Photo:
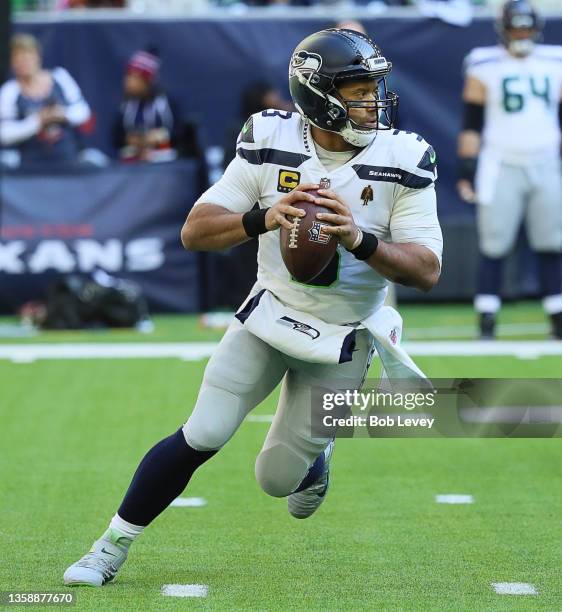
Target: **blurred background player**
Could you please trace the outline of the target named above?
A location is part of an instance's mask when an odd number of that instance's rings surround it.
[[[560,102],[562,87],[562,47],[539,44],[543,25],[537,13],[526,0],[510,0],[504,4],[497,28],[501,45],[474,48],[466,59],[466,77],[463,94],[465,109],[464,125],[458,141],[460,168],[459,193],[465,201],[477,204],[477,221],[480,255],[478,282],[474,306],[480,317],[480,335],[484,338],[494,338],[496,317],[501,305],[502,270],[505,258],[514,245],[521,223],[525,219],[530,246],[538,254],[539,278],[544,310],[551,317],[553,337],[562,338],[561,250],[562,246],[562,188],[560,158]]]
[[[91,111],[77,84],[65,68],[59,67],[49,70],[42,67],[41,48],[36,38],[29,34],[15,34],[11,41],[10,52],[11,67],[14,77],[6,82],[0,89],[0,143],[2,147],[18,151],[20,165],[35,163],[77,162],[80,151],[80,140],[76,128],[87,123],[91,117]]]

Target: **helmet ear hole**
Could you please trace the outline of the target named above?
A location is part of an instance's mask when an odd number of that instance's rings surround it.
[[[331,104],[328,108],[328,115],[333,119],[337,119],[344,114],[340,108],[335,105]]]

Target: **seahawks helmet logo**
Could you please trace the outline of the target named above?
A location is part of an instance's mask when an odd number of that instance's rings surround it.
[[[308,77],[319,70],[322,65],[322,60],[321,56],[315,53],[310,53],[304,50],[297,51],[293,54],[290,65],[290,76],[295,76],[293,75]]]

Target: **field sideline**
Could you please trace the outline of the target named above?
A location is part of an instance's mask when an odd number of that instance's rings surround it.
[[[252,468],[268,427],[267,421],[247,420],[227,447],[197,473],[183,496],[204,498],[206,506],[170,508],[138,541],[116,582],[101,590],[75,589],[78,610],[172,609],[319,610],[546,610],[561,609],[562,524],[561,439],[527,440],[339,440],[334,455],[331,491],[322,509],[311,520],[298,522],[287,514],[285,501],[266,497],[256,484]],[[149,446],[181,425],[193,407],[206,360],[149,359],[45,360],[19,364],[0,358],[3,518],[0,539],[7,561],[0,568],[0,590],[67,591],[61,584],[64,568],[85,552],[112,516],[138,462]],[[561,377],[562,355],[522,359],[515,356],[431,356],[415,358],[429,376]],[[144,336],[129,331],[49,333],[27,338],[0,338],[0,344],[217,342],[222,332],[200,328],[195,317],[157,317],[155,333]],[[468,306],[402,308],[408,341],[425,339],[466,339],[474,318]],[[539,305],[526,303],[505,309],[503,340],[545,340],[546,325]],[[185,600],[161,595],[163,584],[207,585],[208,597]],[[492,583],[523,583],[533,585],[537,595],[498,595]],[[436,494],[473,495],[473,504],[453,505],[435,503]],[[256,409],[255,415],[274,414],[276,393]],[[0,334],[13,320],[1,319]],[[435,338],[438,329],[451,331]]]

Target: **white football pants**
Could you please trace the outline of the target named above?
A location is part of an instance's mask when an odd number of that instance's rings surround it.
[[[228,329],[206,367],[203,380],[194,410],[183,428],[187,444],[198,450],[212,450],[221,448],[234,434],[246,416],[272,392],[281,380],[283,384],[276,412],[262,449],[257,458],[255,467],[256,477],[263,490],[270,495],[277,497],[287,496],[299,486],[310,467],[329,442],[328,438],[314,438],[311,433],[311,387],[316,385],[331,389],[339,388],[356,389],[361,387],[370,363],[373,347],[372,337],[367,330],[357,330],[356,349],[351,362],[337,365],[324,365],[300,361],[283,354],[249,332],[236,318]]]

